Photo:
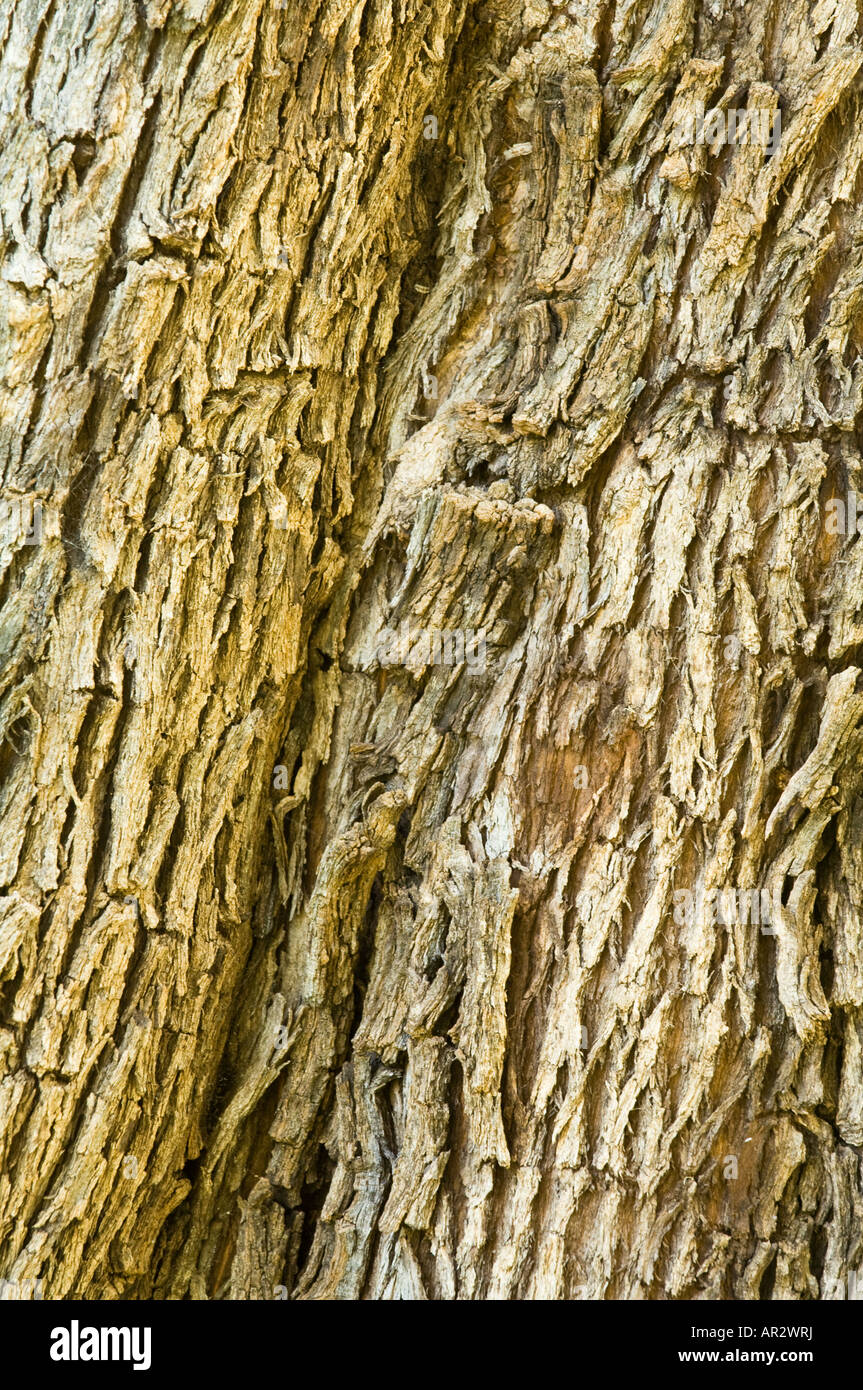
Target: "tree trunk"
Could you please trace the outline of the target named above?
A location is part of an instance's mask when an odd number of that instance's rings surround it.
[[[863,1253],[863,681],[863,552],[847,497],[861,486],[861,36],[857,8],[843,5],[507,0],[10,0],[0,21],[0,200],[3,296],[0,761],[0,1267],[5,1298],[40,1280],[45,1298],[793,1299],[841,1296]]]

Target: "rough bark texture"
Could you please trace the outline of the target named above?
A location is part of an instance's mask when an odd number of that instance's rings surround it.
[[[825,501],[862,485],[863,284],[861,19],[850,1],[507,0],[8,0],[0,15],[0,237],[2,241],[2,497],[43,500],[41,544],[3,534],[0,556],[0,1273],[14,1289],[39,1278],[47,1298],[828,1298],[863,1258],[863,692],[863,541],[825,527]],[[675,138],[696,104],[782,116],[779,148]],[[378,632],[483,632],[485,662],[381,661]],[[774,928],[675,912],[675,894],[762,888],[780,903]]]

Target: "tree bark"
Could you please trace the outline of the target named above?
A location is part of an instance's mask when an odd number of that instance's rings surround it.
[[[846,504],[863,480],[860,452],[863,329],[860,102],[863,43],[857,9],[845,4],[494,0],[10,0],[0,21],[0,233],[3,303],[0,756],[0,1297],[40,1280],[46,1298],[806,1299],[841,1296],[863,1255],[863,623],[863,549]],[[767,128],[772,144],[730,136],[729,111]],[[42,514],[34,536],[16,523],[26,505]]]

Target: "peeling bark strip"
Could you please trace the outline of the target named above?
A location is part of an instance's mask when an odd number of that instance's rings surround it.
[[[863,382],[863,29],[847,2],[553,4],[538,0],[9,0],[0,16],[0,467],[0,1299],[37,1287],[44,1298],[809,1298],[845,1296],[863,1266],[863,544],[848,500],[863,488],[860,434]],[[680,140],[705,111],[781,138]]]

